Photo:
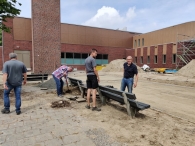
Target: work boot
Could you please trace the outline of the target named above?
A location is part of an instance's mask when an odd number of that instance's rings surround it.
[[[90,109],[90,105],[88,105],[84,106],[88,109]]]
[[[6,109],[2,109],[1,112],[3,114],[9,114],[10,112],[10,110]]]
[[[19,115],[21,114],[21,111],[16,111],[16,114]]]
[[[101,111],[101,109],[96,107],[94,107],[93,106],[92,111]]]
[[[65,96],[61,95],[58,95],[58,97],[63,98]]]

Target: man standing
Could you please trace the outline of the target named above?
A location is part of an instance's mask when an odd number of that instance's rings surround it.
[[[57,93],[58,97],[63,97],[63,87],[64,83],[62,79],[62,77],[65,77],[67,85],[68,85],[67,79],[68,75],[68,72],[72,72],[73,68],[71,67],[65,66],[67,65],[62,65],[62,66],[55,70],[52,74],[53,77],[56,83]]]
[[[98,73],[96,69],[96,62],[94,58],[97,56],[97,51],[96,49],[92,49],[91,52],[90,56],[87,58],[86,58],[85,62],[85,66],[87,77],[87,82],[86,80],[87,86],[87,103],[86,108],[89,109],[90,109],[90,98],[91,92],[92,90],[92,94],[93,104],[92,111],[101,111],[101,109],[97,108],[96,103],[96,92],[97,92],[96,88],[98,88],[98,83],[100,80]]]
[[[10,102],[9,95],[11,90],[14,89],[15,97],[16,98],[15,103],[16,113],[17,115],[21,114],[21,108],[20,110],[21,104],[21,92],[22,80],[24,85],[26,84],[26,80],[27,76],[26,74],[27,70],[23,62],[17,60],[17,54],[13,53],[10,53],[9,56],[10,60],[4,63],[3,68],[3,78],[4,96],[4,109],[0,111],[4,114],[6,114],[10,113]],[[23,74],[24,76],[24,82],[23,79]]]
[[[132,93],[133,87],[134,85],[134,89],[137,85],[138,79],[138,73],[136,65],[132,63],[132,58],[133,57],[129,56],[126,58],[127,62],[123,64],[124,68],[123,77],[121,84],[121,90],[124,91],[125,91],[125,88],[128,87],[128,92],[131,93]],[[135,77],[135,82],[134,79],[134,75]]]

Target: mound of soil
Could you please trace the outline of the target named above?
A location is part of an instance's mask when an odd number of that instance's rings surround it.
[[[70,107],[70,102],[63,100],[58,100],[60,101],[55,101],[51,103],[51,107],[53,108],[57,108]]]

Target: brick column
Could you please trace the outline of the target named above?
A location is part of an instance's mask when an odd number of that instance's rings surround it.
[[[61,30],[60,21],[60,0],[32,0],[32,28],[33,38],[32,42],[33,62],[33,69],[34,73],[52,73],[56,68],[60,66],[61,41],[60,34]]]

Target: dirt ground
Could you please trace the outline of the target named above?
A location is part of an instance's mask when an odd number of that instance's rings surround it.
[[[179,146],[195,146],[195,104],[194,79],[188,79],[191,84],[185,84],[184,77],[176,86],[174,83],[168,84],[162,81],[169,80],[174,81],[175,76],[169,75],[150,74],[142,73],[139,79],[138,86],[133,91],[136,95],[138,101],[146,103],[151,105],[151,108],[140,112],[135,119],[128,118],[125,107],[113,101],[105,106],[101,106],[99,101],[98,104],[102,110],[101,112],[93,112],[83,107],[87,104],[84,102],[78,103],[75,101],[71,101],[71,107],[68,108],[75,111],[77,115],[82,117],[87,121],[84,123],[96,128],[100,128],[104,129],[105,133],[118,142],[134,146],[148,146],[152,145],[157,146],[170,146],[174,145]],[[47,102],[44,106],[50,106],[51,102],[55,101],[56,97],[55,90],[49,90],[43,91],[39,88],[35,88],[36,84],[27,84],[23,89],[22,98],[23,102],[22,107],[24,114],[29,108],[33,109],[33,107],[29,107],[32,102],[40,101],[36,103],[41,105],[40,99]],[[113,73],[106,73],[100,72],[100,85],[111,85],[119,89],[122,76],[122,74],[117,72]],[[69,74],[69,76],[85,81],[86,80],[86,76],[84,72],[77,71]],[[66,94],[65,99],[70,96],[79,95],[78,91],[75,91],[71,94]],[[11,95],[12,104],[14,104],[13,92]],[[0,90],[0,94],[2,98],[2,90]],[[0,106],[3,106],[1,99]]]

